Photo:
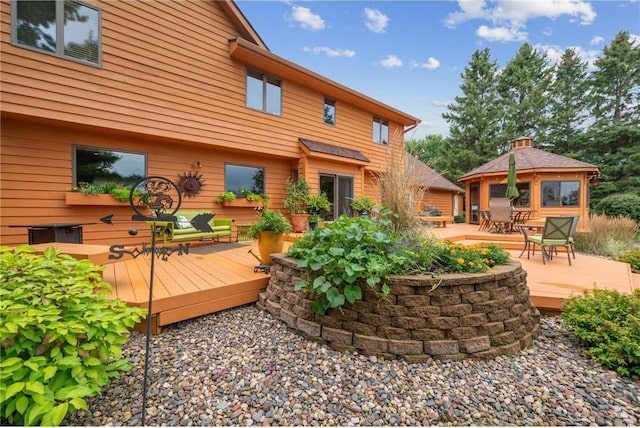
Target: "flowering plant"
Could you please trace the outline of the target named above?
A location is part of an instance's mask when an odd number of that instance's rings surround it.
[[[446,241],[440,241],[435,245],[435,249],[438,255],[437,257],[440,262],[448,271],[462,273],[476,273],[485,272],[497,264],[503,264],[507,262],[509,258],[509,254],[502,248],[494,244],[482,247],[477,244],[468,245]]]

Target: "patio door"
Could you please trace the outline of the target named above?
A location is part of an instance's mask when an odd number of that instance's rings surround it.
[[[480,182],[472,182],[469,186],[469,205],[470,203],[469,212],[469,224],[479,224],[480,198]]]
[[[320,192],[324,192],[327,196],[333,207],[333,211],[324,216],[324,220],[332,220],[337,219],[341,214],[351,215],[350,203],[353,197],[354,182],[354,178],[350,176],[334,174],[321,173],[319,177],[320,188]]]

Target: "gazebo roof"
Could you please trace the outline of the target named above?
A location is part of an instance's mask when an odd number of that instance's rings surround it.
[[[534,170],[564,170],[568,169],[575,170],[598,171],[598,166],[584,162],[531,147],[522,147],[513,150],[516,162],[516,167],[518,171]],[[489,162],[484,164],[459,178],[459,181],[465,181],[473,176],[479,175],[501,173],[507,173],[508,167],[509,152],[508,152]]]
[[[414,172],[412,173],[421,179],[421,183],[424,187],[450,191],[458,193],[465,193],[464,189],[451,182],[429,167],[414,156],[408,153],[405,153],[406,158],[405,159],[407,168]]]

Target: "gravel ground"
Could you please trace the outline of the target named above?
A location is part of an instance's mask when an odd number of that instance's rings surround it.
[[[640,424],[640,380],[622,377],[591,361],[572,335],[561,330],[558,317],[542,317],[542,332],[535,345],[519,355],[486,361],[438,362],[412,364],[399,360],[388,361],[351,353],[340,353],[293,333],[281,322],[252,305],[228,310],[164,328],[162,334],[152,337],[152,344],[146,424],[155,426],[302,425],[320,426],[391,425],[600,425],[631,426]],[[142,388],[145,336],[135,331],[124,350],[134,368],[103,390],[103,395],[89,400],[89,411],[76,412],[65,419],[64,425],[102,425],[141,426]]]

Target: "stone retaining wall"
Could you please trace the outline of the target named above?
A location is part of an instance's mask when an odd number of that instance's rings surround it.
[[[310,337],[324,342],[337,350],[357,351],[366,355],[375,355],[389,359],[400,358],[413,362],[424,362],[430,358],[459,360],[467,358],[491,358],[499,355],[514,354],[529,346],[540,332],[540,315],[529,299],[529,290],[526,284],[526,273],[518,262],[497,266],[485,274],[458,274],[444,275],[440,285],[432,291],[432,285],[440,280],[425,276],[395,276],[388,282],[392,292],[384,298],[364,287],[364,300],[348,304],[339,309],[331,309],[322,317],[312,311],[312,294],[294,291],[294,284],[306,274],[296,267],[296,260],[279,255],[272,255],[271,279],[265,292],[260,294],[258,306],[285,322],[288,326]]]

